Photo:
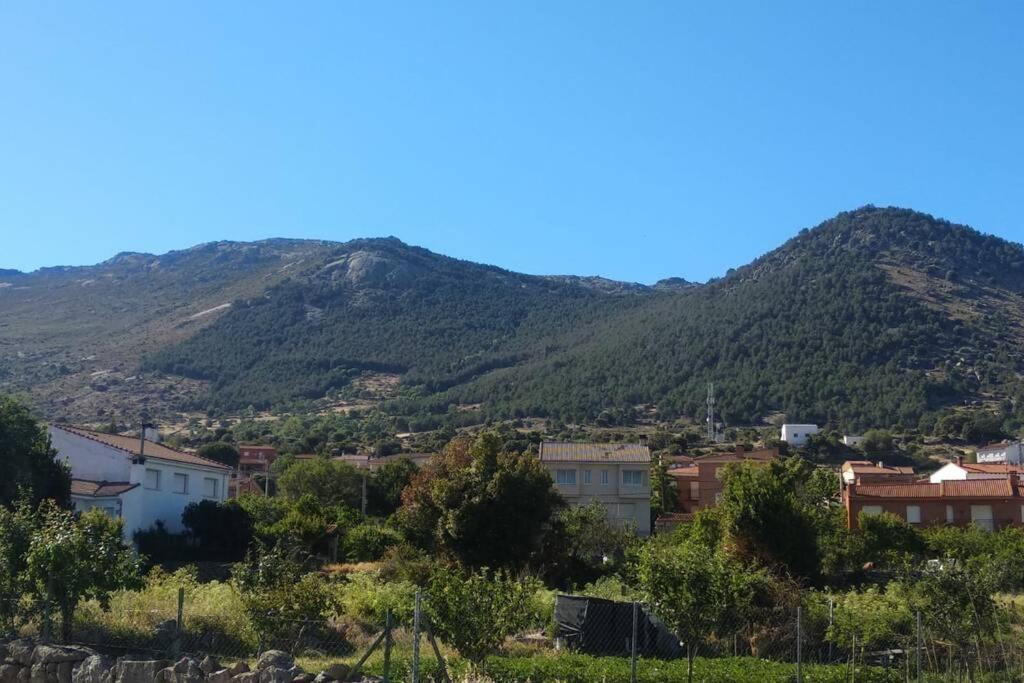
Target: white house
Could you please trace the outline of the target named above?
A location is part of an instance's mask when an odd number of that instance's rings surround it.
[[[977,463],[1018,464],[1024,463],[1024,453],[1022,453],[1022,445],[1020,441],[1002,441],[1004,442],[984,446],[977,449]]]
[[[862,435],[844,435],[842,441],[845,446],[850,447],[857,447],[863,444],[864,438]]]
[[[949,462],[929,476],[929,483],[939,483],[945,481],[975,480],[984,479],[1006,479],[1009,474],[1019,478],[1024,471],[1024,467],[1009,464],[991,463],[964,463],[962,457],[958,457],[955,462]]]
[[[137,530],[152,528],[159,520],[171,532],[180,532],[182,512],[189,503],[207,500],[222,502],[226,499],[230,467],[191,453],[176,450],[150,440],[102,433],[66,426],[49,426],[51,442],[58,453],[58,458],[69,463],[72,479],[71,500],[76,510],[82,511],[97,508],[123,520],[125,536],[129,541]]]
[[[783,424],[781,428],[781,440],[792,446],[799,446],[804,445],[807,441],[808,437],[819,433],[819,427],[814,424]]]

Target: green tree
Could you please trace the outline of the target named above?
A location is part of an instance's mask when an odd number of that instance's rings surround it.
[[[719,504],[724,530],[734,551],[741,557],[757,561],[763,565],[781,567],[795,576],[815,579],[821,571],[815,508],[801,494],[815,468],[804,460],[795,457],[765,464],[747,462],[730,464],[724,469],[722,497]]]
[[[104,609],[109,607],[110,596],[114,591],[141,587],[141,560],[123,540],[122,523],[98,510],[91,510],[78,516],[50,501],[44,501],[39,508],[39,524],[32,537],[25,559],[26,589],[42,603],[56,606],[60,611],[62,639],[66,642],[70,640],[75,609],[82,600],[96,599]]]
[[[4,465],[4,475],[0,480],[0,505],[11,506],[25,491],[34,503],[50,497],[62,505],[67,505],[70,497],[70,473],[65,465],[57,460],[57,452],[52,448],[46,429],[31,416],[26,406],[11,398],[0,397],[0,460]]]
[[[0,599],[0,630],[13,631],[13,619],[17,616],[18,604],[12,597],[21,595],[25,592],[26,558],[38,520],[36,513],[26,498],[21,498],[12,508],[0,507],[0,595],[8,599]]]
[[[534,456],[503,452],[498,437],[485,432],[472,441],[464,438],[454,440],[417,475],[403,494],[403,505],[399,512],[399,522],[409,540],[429,551],[434,551],[475,567],[521,567],[527,564],[540,549],[553,514],[564,504],[554,489],[550,475]]]
[[[182,523],[198,544],[204,558],[236,561],[241,559],[248,549],[253,537],[253,524],[248,512],[235,500],[230,500],[224,503],[208,500],[190,503],[182,513]]]
[[[239,461],[240,455],[238,449],[232,444],[221,441],[217,441],[205,444],[197,450],[198,455],[215,461],[233,468],[237,466]]]
[[[753,614],[756,598],[772,581],[766,572],[741,563],[723,551],[711,551],[701,543],[685,541],[680,543],[656,542],[646,544],[640,552],[636,570],[637,582],[653,610],[680,638],[686,646],[689,663],[689,678],[692,679],[692,663],[702,644],[717,635],[728,635],[735,626]]]
[[[343,505],[360,510],[362,495],[362,474],[351,464],[319,458],[297,461],[285,470],[278,480],[279,489],[284,496],[292,500],[296,500],[305,495],[312,495],[321,505],[328,506]]]
[[[500,571],[492,572],[486,569],[470,572],[456,568],[433,571],[426,595],[426,610],[430,622],[439,638],[453,647],[463,656],[478,666],[482,665],[486,657],[498,650],[506,638],[525,629],[537,616],[533,611],[533,595],[541,587],[536,581],[515,579],[510,574]]]
[[[862,448],[868,455],[875,456],[884,455],[893,451],[893,435],[885,430],[873,429],[865,432],[863,436]]]
[[[368,507],[370,515],[387,516],[392,514],[400,507],[402,492],[419,469],[410,458],[400,458],[384,464],[374,471],[369,481],[368,494]]]

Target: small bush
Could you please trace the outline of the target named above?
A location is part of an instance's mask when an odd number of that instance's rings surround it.
[[[393,618],[404,623],[411,622],[414,610],[416,586],[408,581],[383,582],[371,574],[354,574],[349,576],[346,582],[336,591],[344,614],[369,627],[379,627],[384,623],[387,611],[391,610]]]
[[[375,561],[380,559],[388,549],[401,543],[402,538],[399,532],[389,527],[373,522],[365,522],[352,528],[348,533],[345,539],[346,559],[351,562]]]

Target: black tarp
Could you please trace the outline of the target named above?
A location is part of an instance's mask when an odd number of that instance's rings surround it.
[[[597,598],[559,594],[556,598],[555,615],[557,634],[569,649],[596,655],[630,655],[633,619],[633,604]],[[669,659],[682,657],[684,653],[679,641],[660,620],[644,608],[638,605],[637,624],[637,654],[643,656]]]

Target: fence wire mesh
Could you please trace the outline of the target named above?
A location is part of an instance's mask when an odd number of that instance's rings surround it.
[[[684,640],[643,604],[594,601],[601,608],[585,605],[568,621],[560,608],[505,640],[491,666],[507,661],[533,659],[545,663],[583,654],[603,661],[602,681],[715,681],[732,680],[801,681],[1024,681],[1024,614],[1015,603],[1009,603],[981,627],[970,627],[974,615],[906,611],[893,613],[884,609],[846,609],[818,593],[805,595],[797,608],[773,613],[769,619],[725,619],[711,631]],[[290,652],[307,672],[329,671],[337,681],[368,673],[390,681],[465,680],[466,666],[453,644],[432,631],[425,597],[419,608],[399,615],[388,612],[374,623],[357,623],[345,616],[292,618],[270,612],[262,614],[213,612],[192,607],[186,601],[147,609],[105,611],[93,602],[78,607],[68,641],[111,654],[145,654],[160,658],[212,655],[225,661],[252,661],[270,649]],[[45,635],[62,640],[59,616],[45,605],[30,605],[21,600],[0,600],[0,629],[6,637]],[[538,674],[542,665],[524,668],[530,680],[564,680]]]

